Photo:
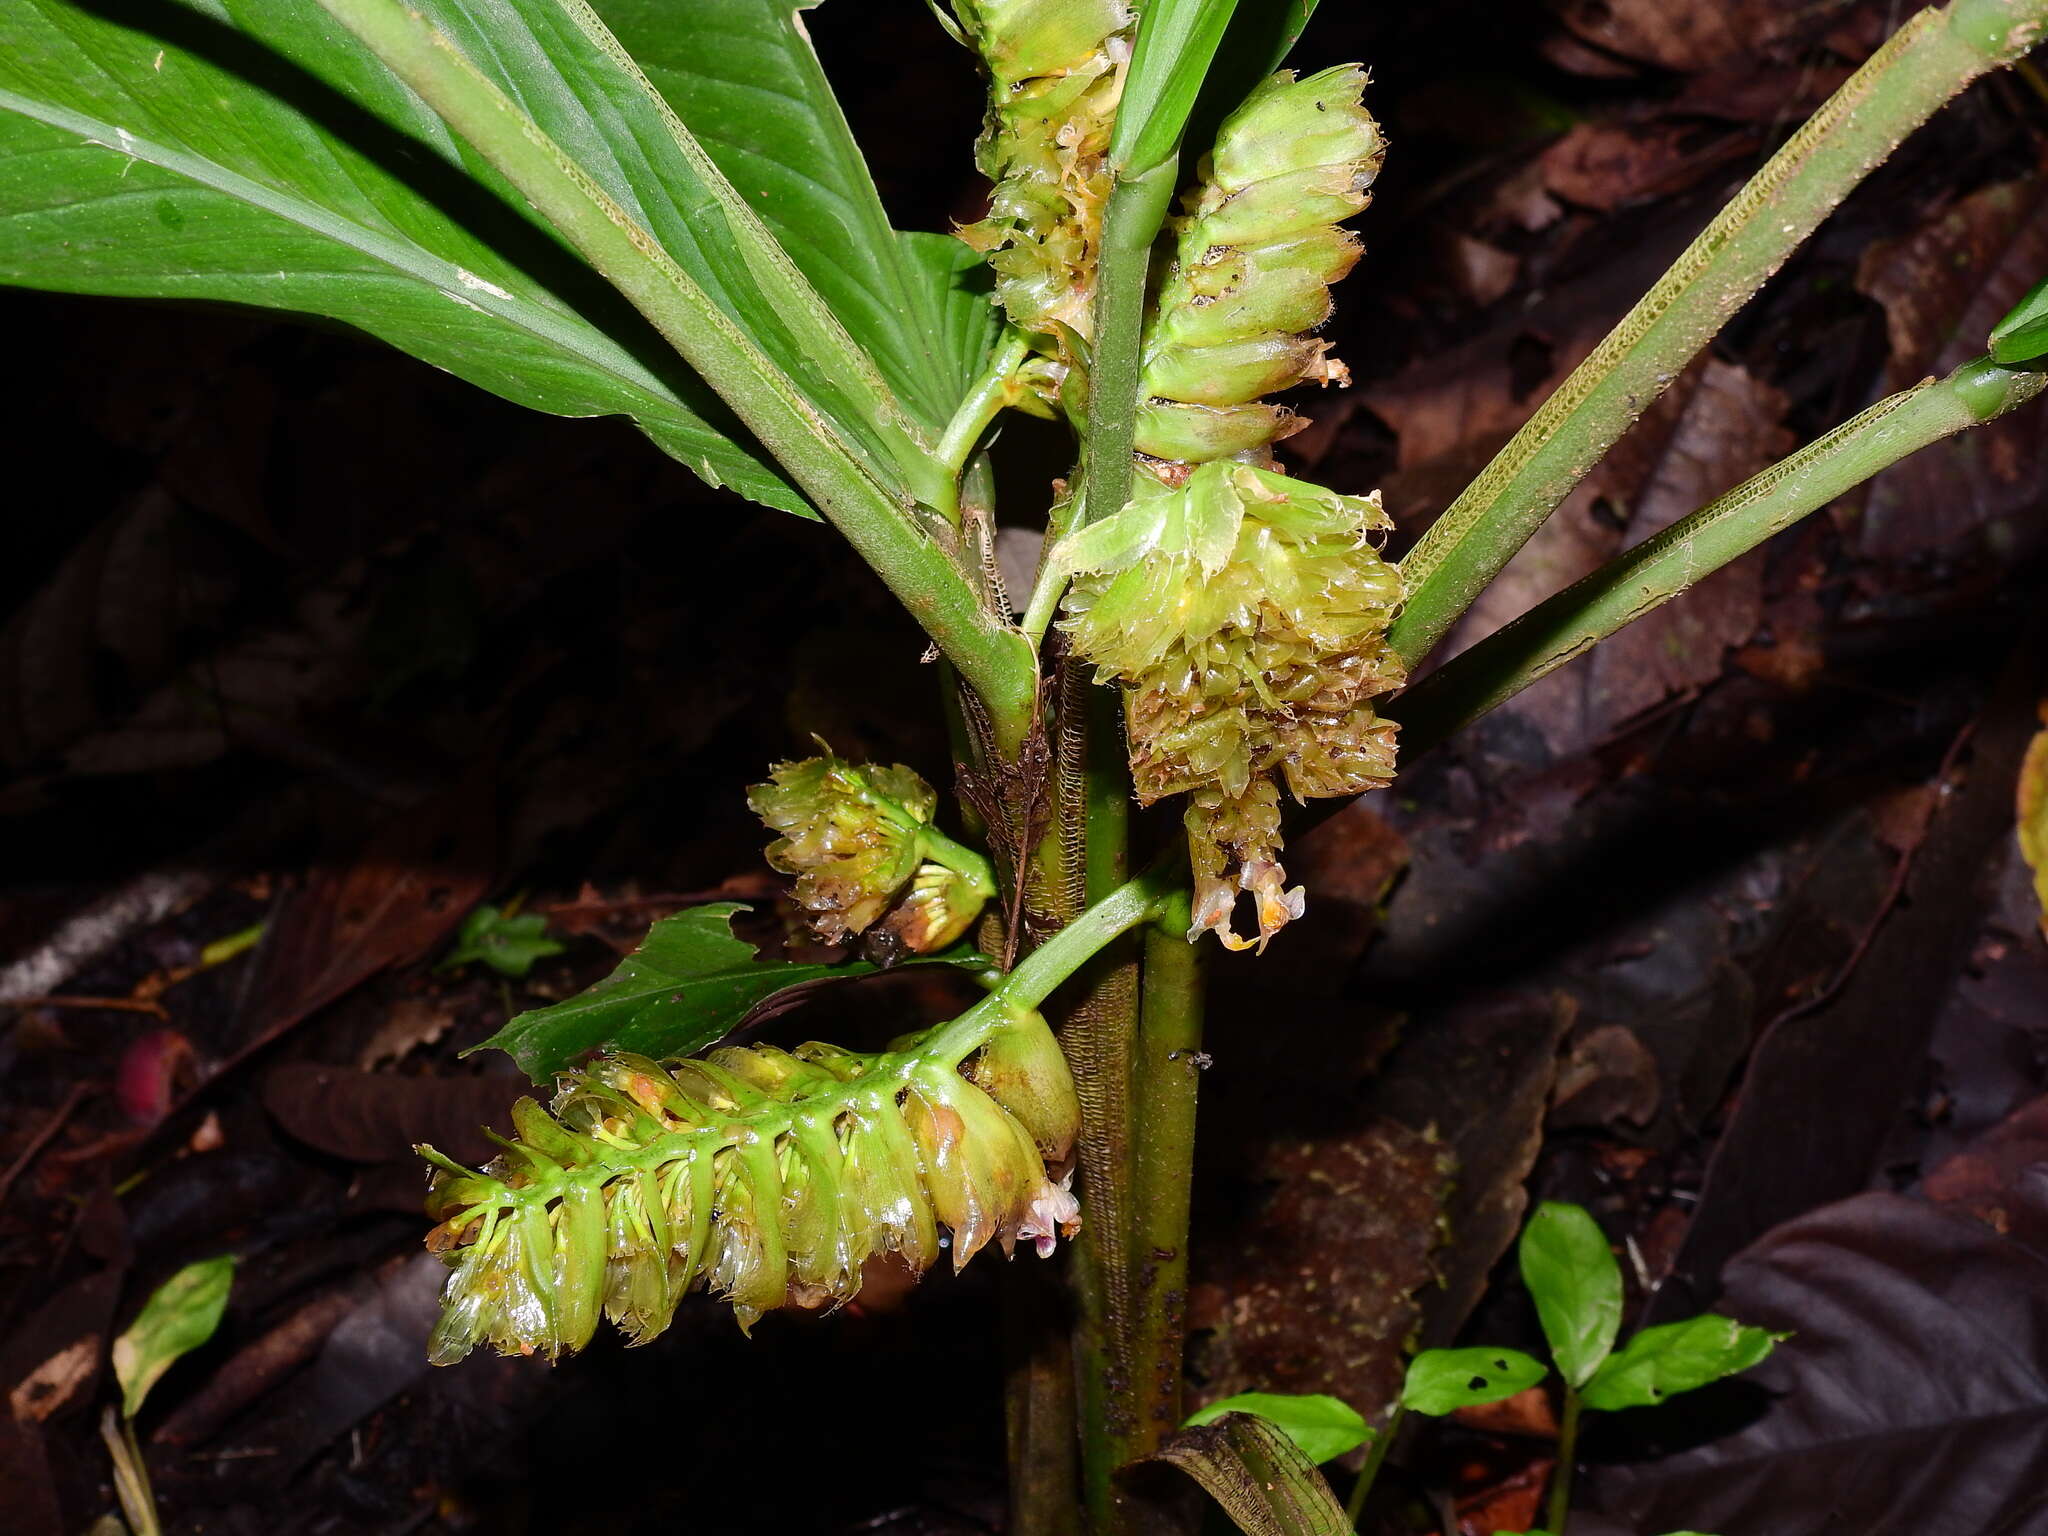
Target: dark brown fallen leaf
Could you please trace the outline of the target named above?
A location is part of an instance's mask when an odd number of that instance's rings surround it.
[[[1792,1332],[1767,1362],[1718,1394],[1727,1406],[1747,1403],[1748,1425],[1676,1456],[1599,1470],[1591,1485],[1593,1506],[1650,1530],[1770,1531],[1775,1536],[1894,1530],[1925,1536],[2029,1536],[2048,1513],[2048,1256],[1965,1216],[1889,1193],[1870,1193],[1814,1211],[1775,1229],[1729,1264],[1721,1310],[1746,1322]],[[2032,1206],[2048,1200],[2048,1183],[2037,1171],[2016,1195]]]
[[[1733,1255],[1796,1214],[1868,1186],[1888,1132],[1921,1069],[1940,1004],[1968,953],[1998,857],[2011,833],[2010,786],[2032,727],[2039,680],[2048,658],[2040,637],[2019,646],[1971,738],[1966,781],[1945,795],[1899,892],[1852,952],[1853,967],[1818,978],[1826,1000],[1819,1007],[1786,1009],[1784,996],[1766,992],[1763,1005],[1774,1014],[1750,1058],[1732,1116],[1713,1152],[1699,1203],[1668,1280],[1652,1301],[1648,1321],[1669,1321],[1713,1304],[1720,1267]],[[1827,1113],[1813,1113],[1814,1095],[1825,1094]]]
[[[317,868],[305,886],[284,898],[265,931],[244,1013],[237,1060],[385,968],[421,960],[436,948],[489,889],[494,861],[495,827],[488,779],[480,772],[467,782],[386,821],[351,858]]]
[[[480,1129],[488,1124],[509,1135],[511,1105],[532,1088],[517,1076],[408,1077],[296,1061],[279,1066],[264,1077],[262,1104],[288,1133],[320,1151],[355,1162],[372,1163],[411,1158],[414,1145],[427,1142],[466,1164],[487,1160],[497,1150]]]
[[[1983,351],[1991,328],[2048,269],[2048,172],[1996,185],[1964,197],[1938,218],[1910,235],[1875,243],[1857,268],[1857,287],[1884,305],[1892,353],[1886,380],[1894,391],[1950,369]],[[1909,458],[1872,482],[1855,537],[1865,555],[1889,560],[1951,543],[1995,521],[2034,512],[2048,488],[2048,433],[2038,412],[2021,412]],[[2013,552],[2001,550],[1998,569],[2008,567]]]
[[[1671,197],[1695,185],[1722,166],[1753,156],[1757,147],[1753,135],[1725,132],[1703,136],[1698,124],[1657,121],[1646,123],[1581,122],[1540,156],[1545,186],[1563,201],[1605,213],[1658,198]]]
[[[1923,1181],[1920,1192],[1937,1204],[1969,1213],[2002,1235],[2010,1235],[2048,1257],[2048,1199],[2041,1198],[2048,1185],[2048,1101],[2047,1095],[2021,1107],[1997,1126],[1936,1167]]]
[[[1666,0],[1564,0],[1556,7],[1561,21],[1580,39],[1612,53],[1677,72],[1698,72],[1735,57],[1761,53],[1809,24],[1809,17],[1824,16],[1830,7],[1803,0],[1716,0],[1712,3],[1671,4]]]
[[[1470,643],[1590,571],[1611,555],[1652,536],[1775,460],[1792,445],[1782,423],[1788,403],[1779,391],[1738,367],[1709,358],[1696,365],[1652,406],[1635,428],[1541,528],[1472,609],[1458,631],[1457,644]],[[1726,651],[1751,639],[1761,616],[1762,555],[1737,562],[1606,642],[1582,665],[1566,668],[1526,690],[1505,707],[1533,724],[1559,757],[1581,752],[1666,698],[1720,678]]]
[[[1438,1278],[1432,1258],[1440,1240],[1439,1220],[1455,1171],[1448,1149],[1434,1136],[1385,1122],[1349,1136],[1273,1142],[1248,1174],[1249,1185],[1267,1191],[1248,1221],[1203,1231],[1196,1247],[1196,1287],[1189,1324],[1198,1336],[1189,1362],[1202,1381],[1201,1403],[1249,1390],[1326,1393],[1373,1415],[1399,1392],[1405,1346],[1420,1322],[1416,1294]]]

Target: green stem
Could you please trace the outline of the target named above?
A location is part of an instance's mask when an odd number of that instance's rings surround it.
[[[452,40],[400,0],[321,0],[321,4],[454,128],[644,315],[724,400],[898,597],[979,694],[1005,733],[1020,741],[1035,691],[1035,659],[1022,636],[990,614],[953,558],[874,477],[854,449],[671,256],[456,48]]]
[[[1404,1405],[1396,1401],[1386,1424],[1376,1435],[1361,1470],[1350,1491],[1345,1510],[1347,1522],[1355,1531],[1362,1517],[1368,1497],[1406,1412]]]
[[[933,826],[925,825],[919,832],[921,851],[924,856],[962,876],[975,894],[986,900],[998,894],[991,863],[987,856],[952,839]]]
[[[1577,1450],[1577,1443],[1582,1405],[1577,1390],[1566,1384],[1558,1443],[1558,1460],[1554,1471],[1546,1509],[1546,1528],[1552,1536],[1565,1536]]]
[[[1166,912],[1184,893],[1184,874],[1177,860],[1165,857],[1091,906],[1029,954],[984,997],[931,1038],[920,1054],[952,1055],[957,1044],[960,1059],[978,1047],[1011,1010],[1035,1010],[1060,985],[1121,934]]]
[[[977,379],[947,425],[934,455],[956,481],[984,432],[1009,401],[1011,381],[1031,349],[1027,337],[1010,329],[991,359],[988,369]]]
[[[147,1470],[131,1418],[117,1417],[113,1407],[104,1410],[101,1422],[101,1435],[112,1462],[116,1495],[134,1536],[161,1536],[160,1520]]]
[[[1979,75],[2018,59],[2048,26],[2048,0],[1957,0],[1948,7],[1915,15],[1788,141],[1446,511],[1402,564],[1410,596],[1390,635],[1395,649],[1410,666],[1419,662],[1608,449],[1855,186],[1923,122]]]
[[[1093,311],[1080,520],[1091,521],[1118,511],[1129,498],[1135,411],[1138,404],[1142,370],[1141,346],[1151,251],[1176,187],[1179,160],[1176,154],[1139,175],[1118,178],[1114,184],[1104,212]]]
[[[1132,1385],[1138,1399],[1129,1435],[1116,1453],[1120,1465],[1150,1456],[1183,1419],[1182,1388],[1190,1203],[1204,1012],[1202,952],[1185,937],[1191,921],[1185,889],[1144,933],[1141,1006],[1134,1066],[1132,1209],[1134,1222],[1129,1255],[1133,1336]]]
[[[1948,436],[1998,417],[2042,394],[2048,374],[2008,370],[1978,357],[1950,374],[1887,399],[1615,559],[1446,663],[1386,711],[1403,723],[1403,753],[1417,754],[1774,535],[1900,460]]]

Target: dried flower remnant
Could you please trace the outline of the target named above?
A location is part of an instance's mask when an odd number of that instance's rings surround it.
[[[987,254],[996,276],[996,297],[1012,323],[1046,352],[1068,362],[1066,332],[1084,339],[1089,333],[1103,207],[1110,189],[1106,155],[1130,55],[1134,10],[1122,0],[954,0],[955,15],[990,76],[990,101],[984,130],[977,146],[977,163],[993,184],[988,215],[958,232],[972,247]]]
[[[1377,716],[1371,702],[1405,680],[1384,635],[1401,598],[1399,575],[1373,545],[1388,524],[1376,498],[1349,497],[1250,464],[1217,461],[1197,467],[1178,488],[1143,474],[1127,509],[1064,540],[1055,558],[1076,575],[1062,624],[1102,678],[1123,685],[1134,788],[1143,805],[1177,793],[1190,796],[1185,819],[1195,880],[1193,938],[1206,928],[1232,949],[1264,944],[1303,909],[1302,892],[1287,889],[1280,854],[1280,788],[1298,800],[1359,794],[1386,785],[1394,772],[1395,726]],[[1259,922],[1256,941],[1237,936],[1230,920],[1239,889],[1253,893]]]
[[[514,1108],[517,1136],[487,1168],[472,1171],[421,1147],[436,1169],[428,1206],[438,1223],[428,1243],[454,1266],[429,1352],[436,1363],[452,1363],[483,1341],[504,1353],[560,1357],[587,1344],[602,1313],[638,1344],[662,1333],[684,1294],[699,1286],[726,1296],[743,1328],[772,1308],[837,1306],[857,1295],[868,1259],[893,1253],[916,1274],[938,1261],[947,1227],[956,1269],[993,1239],[1010,1252],[1020,1238],[1048,1253],[1053,1235],[1078,1230],[1078,1211],[1051,1174],[1069,1159],[1080,1116],[1066,1060],[1039,1013],[1010,1010],[965,1068],[926,1047],[934,1032],[908,1037],[876,1056],[815,1042],[795,1048],[731,1047],[668,1065],[621,1052],[564,1075],[550,1111],[528,1098]]]
[[[881,962],[940,950],[962,937],[995,889],[986,858],[944,836],[931,822],[939,797],[929,784],[907,766],[855,765],[828,753],[824,756],[774,765],[770,779],[749,789],[748,805],[778,837],[765,854],[772,868],[796,877],[796,899],[812,932],[823,942],[840,945],[866,933],[871,958]]]

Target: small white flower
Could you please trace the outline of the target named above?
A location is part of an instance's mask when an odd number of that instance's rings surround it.
[[[1059,1237],[1073,1238],[1080,1230],[1081,1222],[1079,1202],[1070,1189],[1073,1173],[1071,1169],[1057,1182],[1047,1180],[1034,1197],[1017,1231],[1019,1237],[1034,1240],[1039,1258],[1049,1258],[1055,1250]]]

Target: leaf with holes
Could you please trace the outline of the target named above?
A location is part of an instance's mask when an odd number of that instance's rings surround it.
[[[1519,1351],[1493,1348],[1433,1349],[1417,1354],[1408,1369],[1400,1400],[1403,1408],[1438,1418],[1466,1407],[1480,1406],[1507,1398],[1542,1380],[1548,1372],[1541,1362]]]

